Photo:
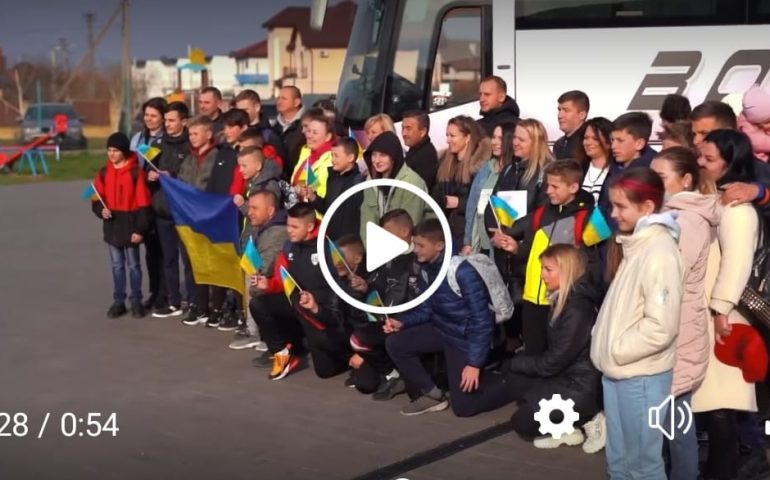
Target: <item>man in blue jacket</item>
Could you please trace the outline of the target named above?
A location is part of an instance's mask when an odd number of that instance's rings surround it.
[[[415,309],[401,314],[398,319],[386,318],[384,331],[390,334],[386,341],[387,351],[407,385],[419,394],[401,413],[408,416],[444,410],[449,406],[449,399],[436,385],[419,358],[425,354],[444,353],[446,360],[449,390],[453,411],[457,416],[466,417],[497,408],[514,400],[509,387],[501,376],[482,370],[487,360],[495,326],[494,316],[489,307],[490,297],[484,281],[472,265],[464,261],[457,269],[456,278],[461,291],[459,295],[454,292],[445,278],[431,298]],[[440,222],[430,218],[417,226],[414,233],[414,252],[422,268],[421,282],[424,290],[438,277],[446,246]]]

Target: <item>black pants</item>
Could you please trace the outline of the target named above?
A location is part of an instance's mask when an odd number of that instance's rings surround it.
[[[712,478],[716,480],[729,480],[734,478],[736,474],[740,457],[739,448],[740,433],[738,419],[738,412],[734,410],[722,409],[709,412],[705,416],[707,424],[706,426],[709,440],[708,449],[708,454],[705,472],[708,478]]]
[[[548,318],[550,310],[549,306],[543,306],[537,305],[523,300],[522,307],[522,337],[524,345],[524,350],[526,354],[535,355],[545,352],[547,348],[547,338]]]
[[[307,340],[307,347],[311,356],[315,373],[320,378],[329,378],[349,370],[349,360],[352,353],[348,338],[343,329],[341,322],[326,324],[325,329],[321,330],[312,325],[303,315],[297,314]]]
[[[392,372],[395,367],[387,353],[385,346],[385,342],[387,337],[382,328],[382,324],[378,322],[369,324],[365,327],[356,328],[350,336],[355,338],[355,342],[350,342],[360,344],[365,347],[365,350],[359,351],[354,348],[354,352],[359,354],[365,361],[371,365],[378,374],[384,376]]]
[[[444,352],[445,355],[452,411],[459,417],[468,417],[506,405],[514,400],[514,393],[503,375],[481,370],[478,389],[474,392],[466,393],[461,390],[460,383],[463,369],[467,364],[467,355],[445,342],[441,333],[431,324],[422,324],[388,336],[386,343],[387,351],[406,383],[414,385],[424,394],[432,390],[436,386],[420,359],[421,354]]]
[[[168,302],[163,275],[162,260],[162,251],[161,244],[156,227],[154,225],[144,237],[145,253],[145,263],[148,276],[150,297],[156,305],[166,304]]]
[[[395,367],[387,353],[385,347],[386,335],[382,328],[382,324],[378,322],[354,329],[351,335],[351,344],[353,351],[364,359],[362,366],[353,372],[354,380],[357,390],[362,393],[372,393],[377,390],[384,377],[393,371]]]
[[[300,349],[303,333],[295,312],[283,293],[255,296],[251,298],[249,308],[253,318],[257,325],[262,339],[267,345],[269,352],[274,353],[278,352],[290,345],[295,353]]]
[[[379,387],[382,380],[381,376],[371,364],[365,361],[359,369],[353,369],[352,374],[354,384],[357,391],[364,394],[370,394],[375,392]]]
[[[182,246],[173,221],[162,218],[156,218],[156,224],[157,232],[161,247],[162,255],[163,276],[168,297],[168,304],[179,307],[181,301],[179,267],[180,250]],[[186,299],[189,302],[193,300],[196,289],[191,268],[188,262],[184,262],[184,275]]]
[[[201,312],[207,312],[214,311],[221,312],[225,302],[228,289],[224,287],[205,285],[196,285],[196,304]]]

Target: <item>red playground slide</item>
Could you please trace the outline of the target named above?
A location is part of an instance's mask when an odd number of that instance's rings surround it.
[[[54,117],[54,129],[24,146],[18,151],[10,156],[0,152],[0,169],[11,169],[16,161],[22,157],[25,153],[46,143],[57,136],[62,136],[66,135],[68,126],[68,117],[63,114],[59,114]]]

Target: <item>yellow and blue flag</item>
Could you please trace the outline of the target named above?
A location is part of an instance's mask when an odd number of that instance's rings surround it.
[[[606,240],[611,237],[612,232],[604,216],[598,207],[593,209],[588,222],[583,231],[583,243],[587,246],[593,246]]]
[[[253,238],[249,238],[240,262],[241,268],[250,276],[256,275],[258,271],[263,268],[263,260],[253,241]]]
[[[157,147],[144,144],[137,146],[137,150],[147,161],[151,162],[161,153],[161,149]]]
[[[281,266],[280,271],[281,278],[285,294],[290,303],[292,302],[291,297],[295,290],[299,290],[302,294],[302,290],[294,279],[285,267]]]
[[[327,237],[327,240],[329,244],[330,251],[332,262],[336,267],[343,266],[350,272],[350,269],[346,262],[342,253],[340,249],[334,241]]]
[[[89,201],[99,201],[99,196],[92,181],[86,188],[82,194],[82,199]]]
[[[176,225],[177,232],[187,251],[191,264],[196,284],[219,286],[235,290],[243,294],[244,284],[238,252],[239,237],[238,228],[238,210],[230,196],[203,192],[190,185],[166,175],[161,175],[160,181]]]
[[[380,307],[385,305],[383,302],[378,291],[374,290],[367,296],[366,303],[369,305]],[[367,312],[367,317],[370,322],[376,322],[379,320],[371,313]]]
[[[490,198],[490,202],[492,206],[494,214],[501,226],[509,228],[513,225],[518,216],[518,212],[500,197],[496,195],[492,195]]]

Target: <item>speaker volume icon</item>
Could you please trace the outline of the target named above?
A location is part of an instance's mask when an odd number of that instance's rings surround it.
[[[676,431],[686,434],[692,428],[693,418],[693,413],[689,404],[685,400],[678,405],[675,405],[675,397],[670,394],[661,404],[656,407],[651,407],[648,412],[648,423],[650,428],[656,429],[660,430],[667,439],[672,440],[674,439]]]

